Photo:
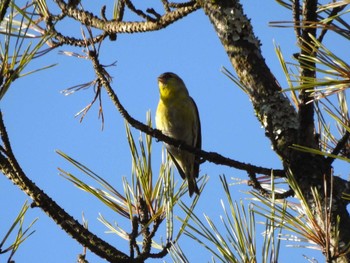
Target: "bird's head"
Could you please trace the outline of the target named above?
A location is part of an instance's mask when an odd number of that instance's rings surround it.
[[[173,99],[174,97],[178,98],[182,96],[188,96],[188,91],[183,81],[179,76],[174,73],[168,72],[161,74],[158,78],[158,82],[160,94],[161,99],[165,100],[168,99]]]

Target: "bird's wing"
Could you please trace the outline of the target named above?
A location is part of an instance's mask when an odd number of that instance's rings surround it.
[[[196,141],[194,141],[194,145],[197,149],[201,149],[202,142],[201,131],[201,126],[198,109],[196,104],[192,98],[191,99],[192,101],[195,109],[197,125],[197,129],[196,130],[197,134],[195,134]],[[199,170],[200,158],[199,156],[195,156],[194,167],[193,171],[196,178],[198,178],[199,174]]]
[[[187,179],[186,178],[186,176],[182,168],[179,164],[175,158],[171,153],[169,150],[168,153],[170,156],[173,162],[177,168],[178,171],[183,180]]]

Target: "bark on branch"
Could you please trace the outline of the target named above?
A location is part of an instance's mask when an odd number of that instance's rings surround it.
[[[260,42],[254,35],[250,21],[243,12],[241,4],[237,1],[201,1],[201,5],[214,27],[240,80],[247,90],[258,118],[265,129],[267,135],[271,141],[275,151],[287,162],[290,160],[291,152],[290,146],[295,142],[298,128],[297,113],[288,100],[281,91],[281,88],[267,65],[261,53]]]
[[[71,7],[61,0],[55,0],[55,1],[61,9],[63,13],[82,23],[84,25],[90,26],[97,29],[100,29],[109,34],[118,33],[132,33],[152,31],[159,30],[164,28],[180,19],[197,10],[201,7],[194,1],[189,5],[175,9],[174,11],[168,12],[155,21],[135,22],[128,22],[111,20],[107,21],[98,17],[91,13]]]
[[[332,226],[334,227],[340,217],[339,230],[339,240],[335,232],[331,238],[333,259],[337,262],[350,262],[350,255],[340,255],[350,242],[350,218],[346,208],[347,202],[342,198],[342,194],[349,191],[349,182],[337,177],[333,176],[331,166],[323,156],[317,156],[310,154],[301,154],[292,150],[290,146],[300,143],[315,146],[313,139],[313,105],[303,92],[301,98],[303,109],[298,113],[283,94],[277,81],[266,64],[260,49],[260,42],[254,35],[250,21],[244,13],[241,5],[238,0],[225,0],[207,1],[201,0],[200,3],[215,29],[241,82],[244,86],[251,100],[257,116],[264,128],[275,150],[281,157],[284,165],[291,169],[308,201],[311,208],[315,203],[310,197],[311,188],[316,187],[324,198],[323,203],[324,209],[332,212]],[[306,0],[303,7],[309,10],[304,10],[303,17],[308,26],[317,18],[316,9],[317,1],[311,0]],[[315,28],[303,32],[302,36],[305,40],[309,33],[315,34]],[[332,196],[332,204],[327,203],[325,196]],[[312,69],[309,73],[304,71],[303,75],[314,76]],[[331,179],[335,183],[330,187]],[[323,184],[326,177],[327,185]],[[325,255],[329,251],[324,251]]]

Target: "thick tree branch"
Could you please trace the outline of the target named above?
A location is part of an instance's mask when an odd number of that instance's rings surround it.
[[[254,35],[250,21],[245,15],[241,5],[238,0],[226,0],[206,1],[202,0],[200,4],[212,23],[226,51],[237,74],[250,97],[257,116],[265,129],[267,135],[270,139],[275,150],[282,158],[284,165],[290,167],[311,206],[315,205],[310,197],[310,188],[315,186],[319,189],[323,189],[323,177],[328,179],[332,176],[331,168],[324,158],[306,153],[293,152],[289,147],[294,144],[298,144],[315,147],[314,132],[313,105],[310,101],[309,93],[301,92],[301,109],[297,114],[287,98],[281,93],[281,89],[265,62],[260,49],[260,43]],[[327,187],[333,193],[332,218],[333,227],[338,217],[340,220],[340,245],[335,249],[343,250],[350,240],[350,218],[346,208],[347,203],[341,198],[343,191],[349,191],[348,182],[337,177],[332,178],[337,182],[333,188]],[[309,34],[315,35],[316,27],[312,26],[317,18],[316,10],[317,0],[305,0],[304,5],[302,26],[306,26],[302,31],[302,41],[306,43],[310,40]],[[311,68],[305,67],[302,76],[315,77],[315,71]],[[341,262],[350,262],[348,256],[337,259]],[[309,47],[303,51],[302,55],[310,55]],[[330,205],[325,203],[325,209]]]
[[[90,26],[94,28],[102,30],[109,34],[116,33],[133,33],[151,31],[159,30],[164,28],[180,19],[197,10],[201,7],[196,3],[196,1],[190,1],[191,5],[180,7],[172,11],[165,14],[155,21],[139,22],[133,22],[113,21],[115,20],[107,21],[99,18],[93,14],[76,8],[71,7],[61,0],[55,0],[55,1],[61,9],[63,13],[82,23],[84,25]]]
[[[267,135],[271,141],[275,151],[282,157],[285,162],[289,162],[291,154],[290,146],[295,143],[296,133],[298,129],[297,115],[294,109],[288,100],[281,91],[281,88],[262,57],[259,40],[254,35],[250,21],[243,12],[241,4],[237,1],[223,1],[200,1],[201,5],[208,16],[218,35],[238,76],[248,92],[257,116],[265,129]]]

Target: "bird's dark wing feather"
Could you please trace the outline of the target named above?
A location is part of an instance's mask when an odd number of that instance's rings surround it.
[[[179,173],[183,180],[187,179],[186,178],[185,174],[181,167],[176,160],[172,154],[168,151],[169,154]]]
[[[191,98],[196,110],[197,121],[198,123],[197,132],[197,140],[195,145],[194,145],[197,149],[201,149],[202,142],[201,133],[201,126],[198,109],[196,104],[192,98]],[[199,171],[200,157],[198,156],[195,157],[194,170],[194,174],[197,179],[199,175]]]

